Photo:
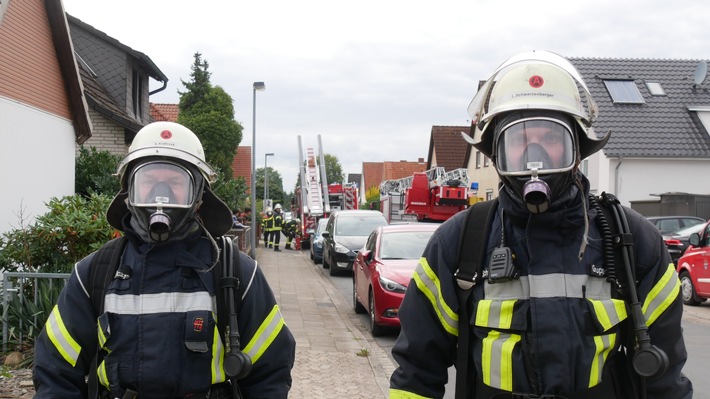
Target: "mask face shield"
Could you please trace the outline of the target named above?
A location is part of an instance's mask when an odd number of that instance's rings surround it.
[[[576,153],[574,141],[574,136],[570,127],[562,121],[551,118],[534,117],[517,120],[503,127],[496,143],[497,167],[499,174],[503,176],[533,176],[571,171],[576,162]]]
[[[137,218],[140,226],[148,232],[153,240],[159,242],[167,240],[171,237],[172,232],[182,227],[193,213],[196,200],[196,180],[192,173],[186,168],[176,163],[168,161],[153,161],[135,167],[129,181],[128,200],[129,207]]]
[[[188,170],[177,164],[169,162],[152,162],[138,166],[135,170],[132,177],[129,192],[129,201],[132,206],[139,207],[184,208],[190,208],[194,200],[194,178]]]

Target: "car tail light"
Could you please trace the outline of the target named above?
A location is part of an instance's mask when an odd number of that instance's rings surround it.
[[[680,240],[676,239],[666,239],[664,241],[667,246],[681,246],[682,244],[682,242]]]

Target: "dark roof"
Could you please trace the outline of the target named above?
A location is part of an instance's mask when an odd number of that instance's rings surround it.
[[[348,183],[352,183],[358,185],[360,184],[360,181],[362,177],[362,174],[356,173],[349,173],[347,177],[347,181]]]
[[[461,131],[470,136],[470,126],[432,126],[430,144],[428,155],[427,168],[438,167],[443,167],[446,171],[450,171],[461,168],[466,168],[471,146],[461,137]],[[435,158],[435,165],[431,164]]]
[[[599,107],[599,116],[593,127],[599,137],[611,129],[612,135],[604,150],[605,155],[609,157],[698,158],[710,157],[710,136],[698,117],[697,113],[688,109],[697,106],[710,107],[710,80],[694,86],[694,72],[700,60],[642,59],[577,58],[569,58],[582,75],[594,99]],[[603,80],[633,80],[646,102],[642,104],[629,104],[613,103]],[[652,96],[646,84],[648,82],[659,82],[665,92],[666,96]]]
[[[84,64],[79,62],[79,69],[85,91],[84,91],[87,102],[90,108],[103,115],[107,118],[128,129],[134,132],[140,130],[143,126],[131,116],[126,113],[111,97]]]

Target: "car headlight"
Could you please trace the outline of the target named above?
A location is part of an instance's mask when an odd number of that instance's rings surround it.
[[[383,289],[390,292],[401,293],[405,293],[406,289],[406,287],[392,280],[380,276],[379,278],[379,282]]]
[[[335,251],[338,252],[336,253],[347,254],[351,252],[351,250],[344,246],[336,243],[335,246]]]

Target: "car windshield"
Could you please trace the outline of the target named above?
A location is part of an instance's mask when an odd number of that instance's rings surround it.
[[[434,231],[427,231],[425,232],[405,232],[387,233],[382,235],[380,246],[380,256],[382,260],[393,259],[419,259],[422,255],[425,247]]]
[[[699,224],[688,227],[672,232],[670,235],[675,236],[689,236],[694,233],[698,233],[703,230],[704,224],[700,223],[702,224]]]
[[[342,217],[338,218],[335,234],[341,236],[367,236],[377,227],[382,226],[387,224],[386,220],[382,217],[362,216],[351,215],[353,216]]]
[[[318,224],[316,230],[316,234],[319,235],[325,230],[325,226],[327,225],[327,218],[321,218],[323,219],[319,219]]]

